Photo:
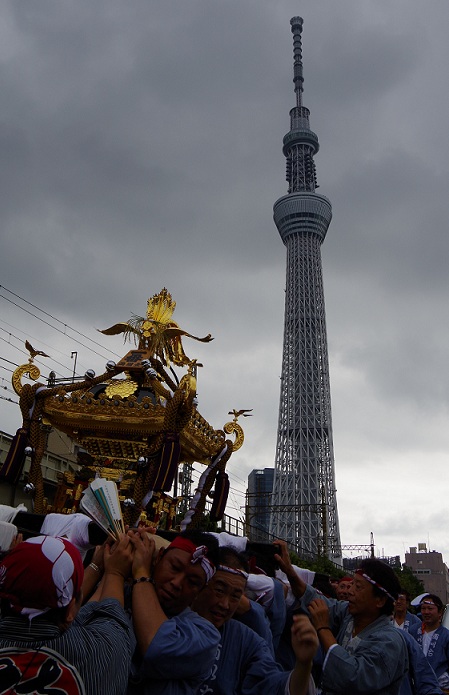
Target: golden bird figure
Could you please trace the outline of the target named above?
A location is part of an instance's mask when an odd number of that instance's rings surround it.
[[[251,413],[253,409],[243,409],[237,410],[235,409],[227,413],[234,416],[234,421],[236,422],[239,416],[247,417],[251,416],[250,413]]]
[[[49,355],[42,351],[34,349],[33,347],[27,339],[25,342],[25,346],[29,353],[30,353],[31,359],[31,360],[35,358],[37,356],[49,357]]]

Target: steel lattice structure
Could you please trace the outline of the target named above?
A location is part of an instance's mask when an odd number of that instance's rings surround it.
[[[295,16],[291,21],[294,50],[294,78],[296,105],[290,112],[291,126],[283,141],[283,150],[287,164],[288,193],[274,203],[274,221],[287,250],[285,319],[278,430],[270,530],[275,536],[285,539],[292,548],[301,548],[314,555],[323,554],[334,559],[341,555],[335,483],[328,357],[321,256],[321,246],[332,217],[331,205],[328,199],[314,191],[317,187],[314,157],[319,148],[318,137],[309,128],[309,110],[302,105],[303,78],[301,37],[303,20]]]

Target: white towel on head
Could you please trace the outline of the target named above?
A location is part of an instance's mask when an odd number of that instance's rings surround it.
[[[274,596],[274,579],[266,575],[260,574],[254,574],[250,573],[247,582],[245,590],[245,594],[247,597],[263,606],[266,611],[272,604]]]
[[[51,513],[46,515],[44,522],[41,528],[41,534],[50,536],[67,538],[80,552],[82,557],[84,557],[88,549],[94,547],[89,540],[88,527],[92,520],[84,514],[80,513],[66,514]]]
[[[226,532],[222,532],[218,533],[214,532],[207,532],[211,535],[217,538],[220,547],[223,546],[231,546],[239,552],[244,552],[246,549],[247,541],[248,541],[247,537],[238,537],[233,535]]]
[[[275,574],[277,579],[283,582],[288,588],[286,599],[287,608],[291,607],[295,603],[296,599],[291,589],[287,576],[283,571],[278,569]],[[307,584],[312,585],[315,577],[315,572],[311,570],[303,568],[293,565],[293,568],[297,575]]]
[[[9,550],[12,542],[17,535],[18,534],[18,530],[16,526],[8,522],[0,520],[0,550],[5,551]]]
[[[0,504],[0,521],[3,521],[11,523],[13,522],[18,512],[26,512],[28,511],[25,505],[22,503],[15,507]]]

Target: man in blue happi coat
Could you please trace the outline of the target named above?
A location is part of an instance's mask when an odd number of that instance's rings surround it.
[[[406,642],[409,658],[409,671],[406,677],[402,681],[399,695],[443,695],[443,691],[439,685],[436,675],[415,639],[406,631],[403,631],[402,634]]]
[[[441,625],[444,606],[440,598],[433,594],[427,594],[422,599],[420,605],[420,610],[422,617],[422,625],[415,625],[410,628],[409,632],[411,636],[415,638],[436,674],[439,683],[444,692],[449,692],[449,631]]]
[[[138,651],[134,656],[128,693],[142,695],[193,695],[212,669],[220,636],[214,626],[190,609],[190,605],[215,572],[214,553],[217,546],[216,540],[200,532],[186,532],[180,535],[167,547],[156,552],[154,538],[143,529],[128,532],[135,548],[132,570],[133,581],[132,594],[132,616]]]
[[[401,629],[406,632],[410,632],[410,627],[415,624],[420,626],[421,622],[420,619],[415,615],[409,611],[410,603],[410,593],[402,588],[395,603],[393,616],[392,620],[394,625],[399,629]]]
[[[318,647],[317,635],[307,616],[296,616],[292,629],[292,644],[296,657],[296,663],[292,672],[286,672],[275,662],[268,644],[250,628],[232,618],[244,593],[247,577],[245,561],[233,547],[220,547],[219,563],[216,573],[194,601],[193,608],[204,618],[214,625],[220,631],[220,641],[213,670],[198,691],[198,695],[260,695],[264,693],[271,695],[314,695],[315,688],[310,676],[313,657]]]
[[[317,631],[324,656],[321,679],[322,694],[330,695],[397,695],[404,677],[408,671],[408,653],[405,641],[400,631],[391,625],[391,619],[394,603],[400,590],[399,582],[392,568],[378,560],[372,559],[363,560],[355,574],[348,601],[326,599],[313,588],[305,583],[292,567],[286,543],[282,541],[274,541],[281,546],[281,554],[276,557],[282,570],[286,573],[297,601],[298,609],[308,614]]]

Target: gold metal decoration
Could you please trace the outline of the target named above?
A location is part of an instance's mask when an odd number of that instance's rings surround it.
[[[125,398],[135,393],[138,388],[138,383],[130,378],[123,380],[114,380],[106,387],[105,391],[105,395],[109,398],[113,398],[119,395],[121,398]]]
[[[243,430],[237,421],[240,416],[247,417],[251,416],[252,409],[244,409],[238,410],[234,409],[228,413],[234,416],[233,421],[225,424],[223,430],[228,434],[235,434],[236,438],[235,442],[233,444],[233,450],[234,452],[241,448],[244,440],[244,435]]]
[[[228,434],[235,434],[236,438],[233,444],[233,452],[234,452],[241,448],[244,440],[244,435],[243,430],[239,424],[235,422],[228,422],[223,426],[224,431]]]
[[[39,368],[33,364],[29,363],[20,366],[14,370],[12,377],[12,385],[14,390],[16,394],[20,396],[23,388],[23,384],[21,382],[23,376],[28,374],[28,375],[31,380],[35,381],[39,378],[41,373]]]
[[[32,362],[36,355],[47,356],[26,343],[30,356],[28,363],[17,368],[13,375],[13,388],[20,398],[23,426],[33,451],[29,480],[35,487],[34,512],[43,513],[43,478],[40,464],[45,450],[46,432],[42,426],[44,422],[65,433],[83,448],[92,462],[84,465],[81,478],[63,479],[52,510],[69,512],[75,508],[82,490],[100,469],[102,476],[119,480],[128,499],[133,498],[135,505],[127,505],[125,512],[127,524],[136,521],[143,512],[151,516],[151,509],[168,514],[171,524],[174,519],[177,499],[170,501],[169,508],[151,507],[147,500],[150,489],[160,499],[171,500],[166,494],[179,462],[191,463],[198,462],[210,468],[209,490],[216,475],[215,467],[211,467],[226,447],[227,454],[220,466],[222,471],[231,454],[243,445],[244,434],[237,420],[241,415],[247,418],[248,410],[230,411],[235,418],[222,429],[215,429],[198,411],[196,405],[196,371],[201,365],[186,356],[182,343],[183,336],[206,343],[212,340],[210,334],[201,339],[182,329],[171,319],[176,305],[167,289],[148,299],[146,317],[133,316],[129,322],[116,324],[101,332],[106,335],[124,334],[125,339],[133,338],[137,346],[122,357],[117,364],[109,363],[103,374],[75,380],[69,377],[54,383],[29,385],[21,383],[22,376],[27,376],[36,383],[41,371]],[[172,363],[187,370],[179,380],[171,368]],[[226,439],[226,432],[235,434],[235,442]]]
[[[35,349],[27,339],[24,344],[30,355],[27,364],[19,366],[13,373],[12,380],[12,385],[16,394],[20,396],[23,388],[21,381],[22,376],[28,374],[29,378],[34,381],[37,381],[41,373],[38,367],[33,363],[36,356],[49,357],[45,352]]]

